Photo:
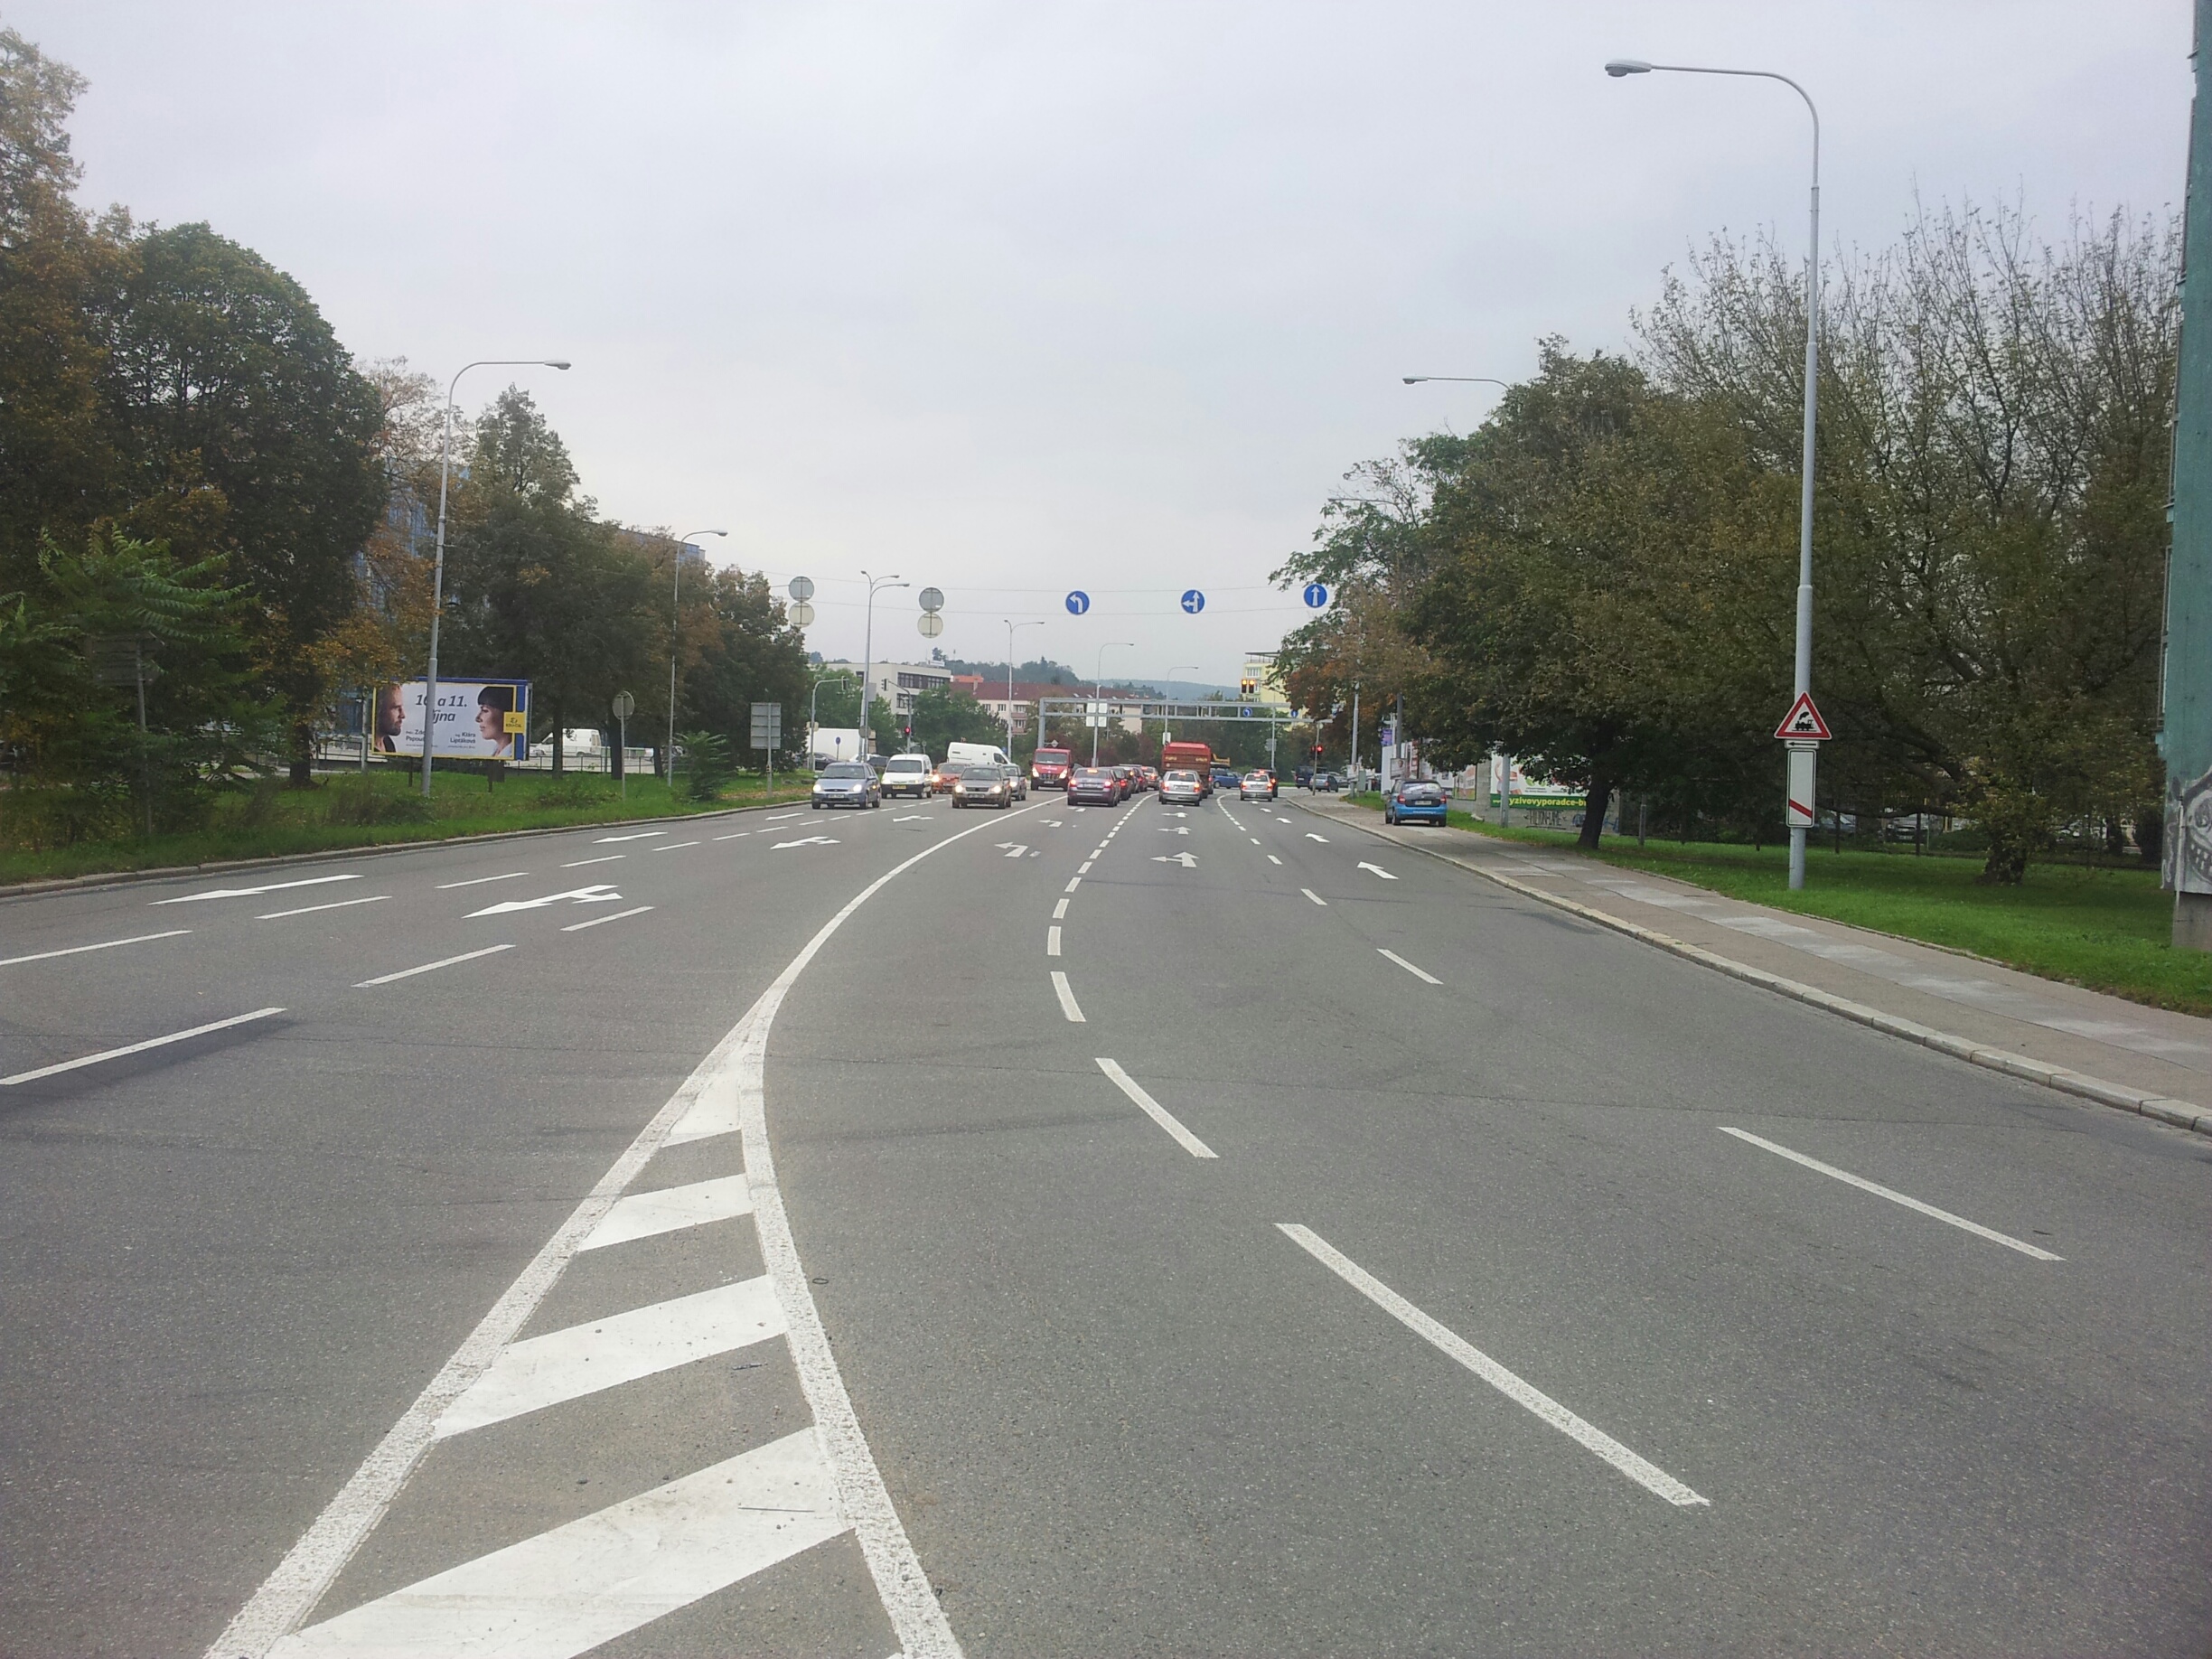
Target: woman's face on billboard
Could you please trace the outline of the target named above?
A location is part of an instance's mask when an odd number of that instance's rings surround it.
[[[504,710],[494,702],[479,702],[476,717],[480,736],[489,743],[496,745],[505,742],[504,721]]]

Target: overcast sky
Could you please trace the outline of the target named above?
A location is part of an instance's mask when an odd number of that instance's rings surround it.
[[[526,375],[606,514],[633,524],[729,530],[710,555],[819,585],[815,649],[859,653],[861,567],[944,589],[949,654],[1003,659],[1006,618],[1044,620],[1017,642],[1091,672],[1103,644],[1107,672],[1226,680],[1304,614],[1266,583],[1351,464],[1420,431],[1480,421],[1490,388],[1401,385],[1404,373],[1526,374],[1540,334],[1617,350],[1667,267],[1711,231],[1772,226],[1802,248],[1809,123],[1786,87],[1701,77],[1605,78],[1608,56],[1777,69],[1805,82],[1823,111],[1824,241],[1888,242],[1922,199],[2018,199],[2052,232],[2072,211],[2179,202],[2190,88],[2187,0],[1791,5],[1176,4],[373,5],[0,0],[0,16],[90,79],[74,128],[88,201],[166,223],[203,219],[301,280],[360,359],[401,356],[442,379],[475,356],[569,356],[574,370]],[[925,656],[910,591],[877,602],[877,655]],[[464,408],[499,389],[482,369],[462,384]],[[1083,619],[1062,608],[1071,587],[1094,596]],[[1195,619],[1176,603],[1193,586],[1208,597]]]

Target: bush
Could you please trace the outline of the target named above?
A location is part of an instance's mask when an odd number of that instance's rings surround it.
[[[616,787],[611,780],[594,774],[564,773],[548,781],[538,792],[535,801],[541,806],[567,808],[591,806],[615,798]]]
[[[380,790],[368,780],[334,782],[330,787],[323,814],[328,824],[363,826],[426,822],[432,818],[431,804],[412,790]],[[248,801],[248,811],[258,800]]]
[[[696,731],[681,735],[680,742],[688,758],[689,789],[693,801],[712,801],[734,774],[728,741],[722,734],[707,731]]]

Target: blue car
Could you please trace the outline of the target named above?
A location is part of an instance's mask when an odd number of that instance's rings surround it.
[[[1384,800],[1383,815],[1386,824],[1429,822],[1441,825],[1447,822],[1448,800],[1444,790],[1434,782],[1409,781],[1395,787]]]

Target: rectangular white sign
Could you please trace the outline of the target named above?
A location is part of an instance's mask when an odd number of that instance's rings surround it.
[[[513,760],[527,759],[530,682],[525,680],[439,679],[434,755],[440,757]],[[420,756],[423,742],[423,708],[427,681],[419,680],[380,688],[377,698],[374,748],[380,753],[399,756]]]

